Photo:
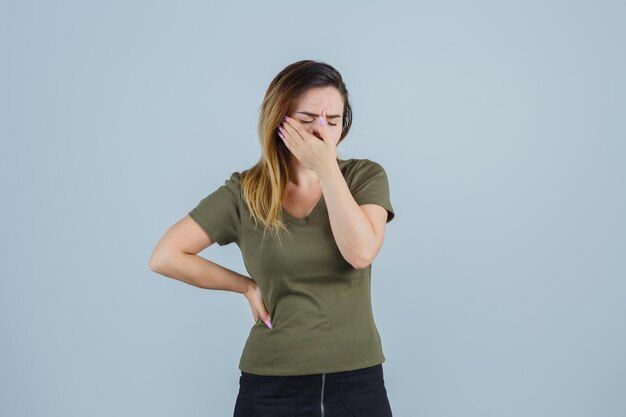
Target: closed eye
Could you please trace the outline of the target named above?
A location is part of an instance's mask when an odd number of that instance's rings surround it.
[[[301,123],[306,124],[312,123],[314,121],[301,121]],[[337,125],[336,123],[334,124],[329,122],[328,124],[332,126],[336,126]]]

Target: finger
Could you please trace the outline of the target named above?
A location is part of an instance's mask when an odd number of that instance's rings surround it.
[[[290,150],[300,159],[299,155],[301,152],[301,146],[306,139],[290,124],[287,122],[283,122],[283,134],[291,146]],[[295,119],[289,119],[292,121]]]
[[[327,126],[326,115],[326,111],[322,109],[320,112],[319,123],[321,128],[323,128]]]
[[[291,133],[292,137],[296,140],[305,140],[304,136],[301,131],[300,128],[301,127],[298,121],[294,119],[290,118],[286,118],[283,124],[284,127],[287,132]]]
[[[291,134],[288,130],[288,123],[286,122],[284,122],[279,125],[279,132],[282,133],[282,137],[285,139],[287,138],[291,138]]]
[[[269,329],[272,329],[273,327],[271,322],[271,318],[263,302],[262,301],[258,304],[257,308],[259,312],[260,317]]]
[[[294,142],[290,135],[283,129],[281,129],[278,133],[286,147],[295,155],[295,147],[297,146]]]
[[[328,134],[328,125],[326,117],[327,116],[327,112],[323,109],[320,110],[319,125],[319,130],[324,142],[327,142]]]

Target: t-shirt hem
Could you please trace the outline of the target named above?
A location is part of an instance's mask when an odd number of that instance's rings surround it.
[[[394,210],[390,203],[385,200],[373,198],[362,198],[364,199],[359,199],[357,202],[358,205],[371,204],[376,204],[381,206],[386,209],[389,213],[388,214],[388,220],[387,222],[391,221],[395,216]]]
[[[363,363],[346,366],[339,366],[333,367],[312,369],[296,373],[292,373],[288,371],[282,371],[275,369],[247,368],[239,365],[239,370],[244,372],[258,375],[273,376],[298,376],[316,374],[327,373],[344,372],[375,366],[384,363],[386,359],[383,357],[370,363]]]
[[[223,246],[228,243],[219,230],[217,226],[212,223],[208,222],[204,219],[194,210],[187,213],[192,219],[198,223],[201,227],[218,245]]]

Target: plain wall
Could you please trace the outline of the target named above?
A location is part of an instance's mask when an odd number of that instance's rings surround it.
[[[238,361],[253,318],[242,294],[203,290],[154,273],[148,266],[149,256],[162,234],[235,171],[248,168],[260,157],[256,128],[258,109],[269,82],[284,66],[301,59],[317,59],[334,65],[344,76],[354,108],[354,127],[337,151],[342,158],[369,158],[385,166],[397,218],[387,226],[384,246],[371,268],[374,315],[383,341],[385,382],[395,417],[569,417],[626,415],[626,263],[625,139],[626,7],[618,1],[318,2],[8,1],[0,6],[2,65],[0,69],[0,181],[2,196],[0,223],[0,416],[230,416],[238,390]],[[212,246],[200,255],[246,274],[237,245]]]

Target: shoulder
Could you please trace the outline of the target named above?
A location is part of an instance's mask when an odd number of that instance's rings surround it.
[[[342,168],[348,171],[360,170],[365,169],[376,169],[381,170],[383,169],[382,165],[378,162],[368,158],[352,158],[350,159],[341,160],[339,163]]]
[[[350,183],[354,182],[365,181],[375,176],[387,176],[384,167],[379,162],[366,158],[354,159],[342,160],[340,163],[344,176]]]
[[[241,173],[238,171],[234,171],[226,177],[219,181],[217,185],[211,190],[209,195],[212,200],[224,200],[228,201],[239,200],[242,193],[241,188]]]
[[[364,171],[368,173],[376,173],[385,171],[383,167],[379,162],[368,159],[358,159],[356,165],[358,171]]]
[[[227,188],[235,195],[238,197],[242,194],[241,182],[242,178],[242,173],[239,171],[235,171],[230,174],[229,178],[225,180],[224,185]]]
[[[237,183],[241,182],[241,171],[233,171],[233,173],[227,178],[231,181]]]
[[[234,171],[232,173],[227,181],[228,182],[229,181],[233,183],[234,184],[239,185],[241,184],[241,180],[242,174],[240,171]]]

